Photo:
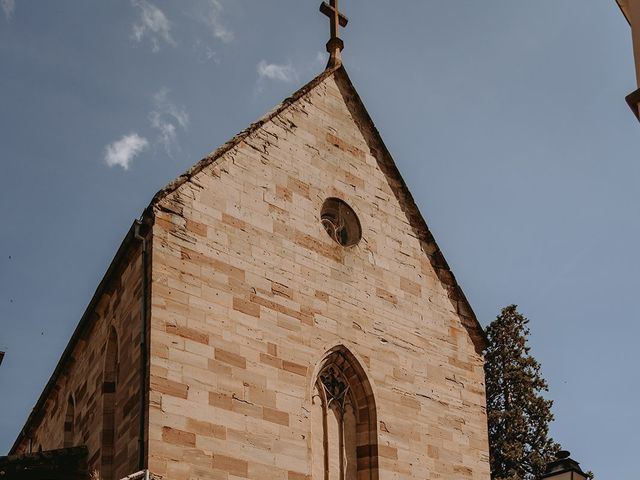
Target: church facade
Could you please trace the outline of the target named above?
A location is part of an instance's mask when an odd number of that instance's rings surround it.
[[[382,480],[403,479],[490,479],[483,363],[484,334],[341,63],[334,57],[327,70],[267,115],[159,192],[126,237],[51,379],[13,447],[12,454],[86,445],[89,467],[106,480],[117,480],[142,469],[164,479]]]

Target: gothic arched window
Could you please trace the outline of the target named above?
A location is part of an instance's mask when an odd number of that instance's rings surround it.
[[[115,415],[116,411],[116,398],[118,367],[118,338],[115,328],[111,327],[106,348],[103,382],[103,414],[101,458],[101,478],[104,480],[114,480],[115,460],[115,449],[116,427]]]
[[[312,480],[378,480],[377,435],[377,422],[375,402],[371,387],[361,366],[354,356],[344,347],[338,347],[327,354],[322,362],[314,385],[312,403]]]
[[[67,403],[64,426],[64,441],[63,445],[65,449],[66,448],[74,446],[75,414],[75,406],[74,401],[71,395],[69,395]]]

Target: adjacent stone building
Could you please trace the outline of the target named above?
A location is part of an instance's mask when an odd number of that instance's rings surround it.
[[[638,85],[638,89],[629,94],[626,98],[628,104],[636,117],[640,120],[640,0],[616,0],[621,10],[628,22],[631,28],[636,74]]]
[[[125,239],[46,388],[12,449],[13,453],[86,445],[90,468],[99,471],[104,480],[115,480],[142,469],[165,479],[337,480],[460,479],[489,480],[489,471],[483,364],[484,334],[339,59],[339,48],[333,52],[329,68],[271,112],[159,192]]]

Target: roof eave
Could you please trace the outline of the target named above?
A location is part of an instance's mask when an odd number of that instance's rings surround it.
[[[429,228],[409,189],[383,139],[352,82],[344,66],[336,70],[336,74],[343,76],[358,105],[365,120],[369,125],[383,151],[384,156],[390,160],[388,167],[392,169],[394,176],[401,185],[405,199],[411,213],[408,217],[413,227],[419,231],[425,232],[420,239],[436,248],[434,252],[430,255],[426,253],[440,280],[446,287],[450,299],[455,309],[472,340],[477,353],[482,355],[488,344],[488,338],[465,295],[457,281]]]
[[[163,199],[187,182],[205,168],[213,163],[242,142],[254,132],[277,116],[305,95],[340,68],[341,67],[328,68],[289,97],[261,118],[239,133],[230,140],[209,154],[184,173],[156,193],[146,211],[147,214]]]
[[[130,228],[110,264],[80,320],[54,370],[13,445],[10,451],[10,455],[15,453],[23,440],[28,437],[31,429],[44,415],[44,407],[58,379],[62,374],[67,364],[72,357],[75,347],[88,327],[92,324],[95,309],[110,282],[129,252],[131,246],[136,240],[135,235],[136,227],[141,225],[141,221],[136,219]]]

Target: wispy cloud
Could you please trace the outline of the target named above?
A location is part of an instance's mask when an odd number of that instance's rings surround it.
[[[175,45],[176,43],[171,35],[171,24],[164,12],[154,5],[146,0],[132,0],[132,4],[140,9],[140,17],[138,21],[133,27],[133,37],[136,41],[140,42],[147,36],[151,39],[153,52],[159,52],[161,40],[171,45]]]
[[[179,150],[178,139],[179,130],[187,131],[189,124],[189,116],[185,108],[172,102],[170,98],[170,90],[162,87],[153,97],[153,110],[149,113],[148,118],[152,128],[157,132],[157,138],[153,141],[153,145],[161,145],[170,157],[176,149]],[[105,163],[110,167],[120,166],[125,170],[129,169],[132,162],[136,157],[149,148],[152,144],[148,139],[136,133],[131,133],[108,145],[105,149]]]
[[[217,64],[221,63],[217,52],[211,48],[211,47],[200,40],[197,40],[194,45],[194,50],[197,56],[200,63],[204,63],[212,61]]]
[[[224,43],[231,43],[234,39],[234,32],[222,22],[221,18],[223,10],[223,6],[220,0],[209,0],[210,6],[210,12],[207,21],[210,27],[214,37]]]
[[[137,133],[132,133],[128,135],[124,135],[121,139],[114,142],[107,146],[105,152],[105,162],[110,167],[121,166],[124,170],[128,170],[133,159],[149,147],[149,143],[147,139],[138,135]]]
[[[298,82],[301,76],[306,76],[312,74],[317,74],[318,68],[327,61],[328,55],[322,52],[317,52],[315,56],[303,62],[294,63],[290,61],[284,64],[270,63],[265,60],[260,61],[257,65],[258,78],[255,87],[254,94],[259,94],[263,92],[266,86],[267,82],[278,82],[288,84]]]
[[[169,96],[171,90],[163,88],[154,95],[154,109],[149,115],[151,126],[158,131],[158,140],[163,146],[168,155],[171,155],[175,148],[179,148],[177,140],[177,133],[178,127],[187,132],[189,124],[189,116],[186,110],[183,106],[179,106],[172,102]]]
[[[290,83],[298,80],[299,75],[295,67],[291,63],[287,64],[281,64],[269,63],[263,60],[257,64],[257,70],[260,80],[266,79],[288,83]]]
[[[2,8],[7,19],[11,19],[15,10],[15,0],[0,0],[0,4]]]

